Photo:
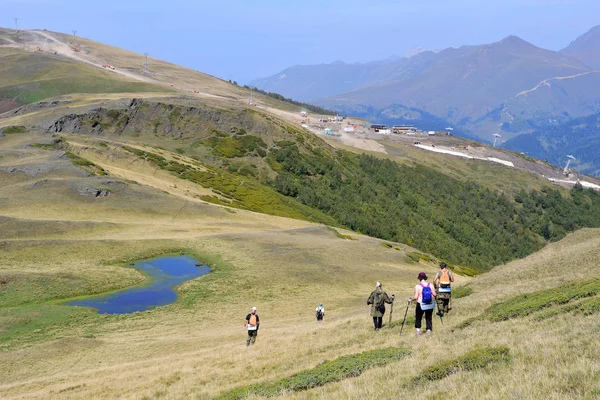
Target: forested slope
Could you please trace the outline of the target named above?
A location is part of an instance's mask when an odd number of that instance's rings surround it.
[[[279,192],[296,198],[305,204],[323,211],[350,228],[372,236],[405,243],[455,263],[483,269],[530,254],[544,246],[546,242],[560,239],[568,232],[584,226],[600,226],[600,193],[578,188],[566,194],[556,189],[547,188],[542,191],[521,192],[514,199],[471,182],[460,181],[423,166],[402,166],[388,160],[383,160],[370,156],[339,152],[332,158],[318,154],[301,154],[295,144],[286,142],[271,150],[270,156],[280,173],[272,183]]]

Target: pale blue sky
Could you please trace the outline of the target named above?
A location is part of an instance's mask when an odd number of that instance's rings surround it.
[[[269,76],[291,65],[320,63],[336,61],[359,62],[383,59],[395,54],[402,55],[409,48],[421,46],[431,49],[496,41],[512,33],[540,47],[559,50],[600,22],[600,0],[594,0],[340,0],[217,0],[213,1],[155,0],[0,0],[0,26],[14,27],[14,17],[18,17],[20,28],[44,28],[68,33],[75,29],[84,37],[142,53],[147,51],[153,56],[221,77],[245,83],[254,78]]]

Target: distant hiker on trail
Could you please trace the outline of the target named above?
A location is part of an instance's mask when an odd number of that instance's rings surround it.
[[[450,271],[445,262],[441,262],[440,265],[441,270],[437,273],[435,277],[433,282],[435,287],[437,291],[437,295],[436,300],[438,308],[438,312],[436,314],[442,317],[452,309],[451,300],[451,283],[455,281],[451,269]]]
[[[371,315],[373,319],[375,330],[381,329],[382,325],[383,316],[385,313],[385,303],[391,304],[393,301],[395,296],[394,295],[390,298],[387,293],[382,290],[382,284],[379,282],[377,282],[375,290],[371,293],[366,304],[371,305]]]
[[[316,309],[316,317],[317,321],[322,321],[323,319],[325,314],[325,310],[322,303],[320,303],[318,307]]]
[[[421,272],[418,276],[419,283],[415,287],[415,292],[414,297],[409,297],[409,302],[417,301],[415,320],[416,335],[421,336],[421,326],[423,314],[425,314],[426,326],[426,333],[430,334],[432,330],[432,321],[433,311],[435,304],[434,299],[436,295],[434,287],[427,280],[427,276],[425,272]]]
[[[256,307],[252,307],[251,312],[247,315],[244,326],[247,330],[248,334],[248,337],[246,342],[248,346],[255,343],[260,323],[258,314],[256,312]]]

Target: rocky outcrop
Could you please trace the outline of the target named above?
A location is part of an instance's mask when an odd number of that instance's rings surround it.
[[[44,180],[37,181],[33,183],[29,184],[24,187],[27,189],[31,189],[38,188],[47,184],[48,183],[48,179],[42,179]]]
[[[252,110],[243,109],[239,110],[232,110],[203,106],[189,106],[137,99],[133,99],[126,103],[121,102],[113,104],[115,108],[98,108],[79,113],[64,115],[47,126],[46,131],[50,133],[65,133],[133,135],[147,134],[158,135],[166,135],[173,138],[195,137],[199,138],[211,136],[217,130],[224,133],[229,133],[242,130],[249,133],[257,133],[269,137],[278,137],[279,141],[287,134],[284,127],[271,119]]]
[[[107,110],[101,108],[82,114],[70,114],[63,116],[57,120],[48,127],[47,131],[53,133],[59,133],[63,132],[68,133],[77,133],[102,134],[104,130],[104,125],[101,121],[103,120]]]
[[[40,163],[42,164],[29,165],[9,166],[0,168],[0,171],[11,173],[16,173],[20,172],[25,174],[29,176],[38,176],[47,174],[53,170],[58,169],[54,164],[48,163]]]
[[[2,114],[2,107],[0,107],[0,119],[12,117],[18,115],[24,114],[42,109],[56,107],[60,105],[69,104],[71,101],[54,101],[46,102],[39,102],[31,104],[24,105],[15,109],[7,109],[11,111],[7,111]],[[14,104],[18,104],[15,100]]]
[[[110,192],[106,189],[99,188],[91,186],[83,186],[85,187],[80,187],[77,191],[80,195],[84,196],[97,197],[95,198],[101,197],[105,197],[109,196]]]

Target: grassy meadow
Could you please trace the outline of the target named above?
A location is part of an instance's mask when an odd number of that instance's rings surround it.
[[[74,93],[116,93],[160,92],[175,93],[172,89],[166,86],[132,80],[92,66],[70,62],[55,56],[42,53],[30,53],[22,50],[11,48],[0,48],[0,58],[2,62],[0,69],[3,78],[0,84],[0,98],[14,99],[20,104],[29,104],[57,96]]]
[[[547,179],[527,171],[516,168],[507,168],[499,164],[477,160],[467,160],[460,157],[448,156],[441,156],[436,153],[421,150],[405,142],[387,140],[383,142],[389,154],[377,156],[388,158],[402,164],[421,164],[426,165],[456,179],[465,181],[476,182],[485,187],[513,195],[522,189],[528,191],[534,189],[539,190],[548,185]],[[456,137],[451,137],[453,141],[446,145],[462,144],[460,145],[470,144],[467,140]]]
[[[80,55],[92,63],[110,63],[120,70],[148,80],[144,82],[43,52],[28,53],[14,48],[0,48],[0,95],[27,104],[51,98],[57,105],[30,109],[0,120],[5,132],[0,135],[0,399],[210,399],[214,398],[359,399],[400,398],[491,399],[600,399],[600,323],[599,268],[600,230],[583,228],[529,256],[477,275],[473,269],[457,267],[452,311],[443,322],[435,318],[432,336],[414,337],[414,306],[410,307],[402,337],[398,334],[407,303],[422,270],[432,277],[438,269],[435,257],[403,244],[371,238],[340,228],[329,215],[275,192],[271,187],[254,185],[240,170],[260,178],[275,178],[267,160],[247,138],[258,131],[269,145],[284,139],[312,145],[333,153],[344,145],[322,146],[317,138],[286,123],[280,116],[299,107],[257,94],[261,106],[278,108],[268,112],[243,105],[248,91],[223,80],[150,58],[148,73],[142,72],[143,56],[77,37]],[[177,303],[129,315],[98,315],[92,309],[67,306],[67,301],[146,284],[148,278],[130,266],[137,260],[182,252],[210,265],[212,273],[179,285]],[[428,154],[404,143],[384,142],[388,154],[375,154],[407,165],[424,164],[458,179],[512,195],[523,189],[541,189],[549,183],[530,173],[493,164]],[[119,112],[117,121],[101,120],[107,130],[54,135],[45,130],[61,116],[101,107],[126,109],[134,97],[166,103],[146,112],[156,118],[118,132],[109,131],[123,121]],[[392,323],[388,324],[389,306],[382,331],[374,332],[366,300],[378,280],[389,294],[397,294]],[[262,322],[256,345],[246,348],[243,321],[252,306],[256,306]],[[324,323],[315,322],[314,309],[322,301],[327,311]],[[231,134],[203,137],[214,128]],[[70,36],[50,33],[66,44]],[[232,129],[248,128],[248,136]]]
[[[532,399],[597,398],[600,392],[597,376],[600,371],[598,300],[598,292],[582,290],[586,295],[574,295],[571,283],[600,278],[597,266],[600,230],[580,230],[530,256],[474,277],[458,276],[456,285],[462,288],[443,327],[436,318],[432,336],[414,337],[414,305],[401,338],[398,334],[407,296],[412,295],[418,272],[436,273],[437,265],[405,245],[385,242],[336,228],[204,203],[200,198],[212,192],[116,150],[113,143],[97,147],[92,139],[70,137],[71,151],[105,169],[109,176],[96,176],[56,150],[29,145],[53,142],[50,136],[27,132],[0,136],[0,355],[0,390],[4,398],[104,398],[157,399],[262,398],[246,386],[257,385],[268,394],[292,399],[443,397],[453,399]],[[63,305],[66,300],[143,284],[145,277],[128,266],[136,259],[183,252],[211,265],[213,273],[178,286],[179,300],[173,304],[130,315],[98,315],[92,310]],[[374,333],[366,299],[378,280],[397,297],[392,324]],[[247,349],[242,319],[255,304],[262,321],[256,345]],[[566,300],[540,308],[539,303],[554,288]],[[323,324],[314,322],[314,307],[322,301],[328,311]],[[106,197],[85,196],[87,187],[107,189]],[[509,318],[486,318],[490,308]],[[532,308],[528,313],[505,313],[515,307]]]

